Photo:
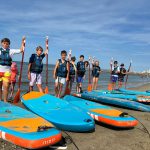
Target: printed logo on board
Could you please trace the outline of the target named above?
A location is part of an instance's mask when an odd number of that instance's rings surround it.
[[[56,139],[54,138],[51,139],[43,141],[43,145],[51,144],[51,143],[55,142]]]

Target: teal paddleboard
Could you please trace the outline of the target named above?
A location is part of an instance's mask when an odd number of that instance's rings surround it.
[[[94,130],[95,126],[94,120],[84,111],[81,109],[71,104],[66,101],[64,101],[61,99],[57,98],[54,96],[48,94],[44,94],[39,92],[35,92],[33,91],[22,96],[21,100],[24,105],[29,109],[35,113],[42,117],[48,121],[52,122],[58,129],[76,132],[85,132]]]

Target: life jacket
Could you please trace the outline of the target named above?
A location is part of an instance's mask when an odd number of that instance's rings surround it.
[[[85,67],[85,63],[83,61],[79,61],[77,64],[77,72],[79,76],[84,76],[85,72],[86,72]]]
[[[126,74],[123,74],[123,73],[126,73],[126,69],[125,68],[120,68],[120,73],[119,73],[119,77],[124,77]],[[122,72],[123,72],[123,73]]]
[[[118,69],[118,65],[116,68],[115,66],[112,72],[112,75],[118,75],[118,71],[117,73]]]
[[[73,64],[71,62],[70,65],[70,70],[69,75],[73,76],[74,74],[75,76],[75,69]]]
[[[11,66],[12,62],[12,58],[10,56],[10,49],[3,50],[5,49],[1,48],[0,49],[0,53],[1,51],[0,58],[0,65],[5,66]]]
[[[59,63],[59,65],[56,72],[58,77],[61,77],[66,78],[67,76],[67,63],[66,59],[64,63],[63,64],[61,59],[58,59]]]
[[[101,70],[99,66],[95,66],[95,64],[93,67],[92,74],[94,77],[98,77],[100,73],[98,72]]]
[[[31,65],[30,72],[34,73],[39,74],[43,71],[43,64],[42,60],[43,60],[42,56],[38,56],[37,54],[32,54],[32,57],[34,57],[34,61]]]

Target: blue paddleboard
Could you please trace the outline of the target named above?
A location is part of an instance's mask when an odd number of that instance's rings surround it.
[[[94,130],[95,126],[93,118],[90,117],[86,112],[79,108],[71,104],[66,101],[64,101],[61,99],[57,98],[54,96],[48,94],[44,94],[39,92],[35,92],[33,91],[22,96],[21,100],[24,105],[29,109],[35,113],[42,117],[48,121],[52,122],[56,127],[62,130],[64,130],[76,132],[85,132],[89,131]]]
[[[125,99],[113,98],[108,97],[100,95],[98,94],[100,93],[92,92],[84,92],[80,94],[74,94],[72,95],[76,96],[86,99],[98,102],[107,103],[105,104],[110,104],[114,105],[128,108],[132,109],[137,110],[148,112],[150,112],[150,106],[148,106],[138,102],[126,100]]]
[[[79,98],[72,96],[68,95],[63,98],[63,99],[76,106],[79,107],[87,112],[91,117],[97,121],[101,122],[102,123],[117,127],[122,128],[130,128],[136,126],[138,123],[138,121],[134,118],[125,113],[124,113],[120,111],[104,105],[89,101]],[[127,115],[124,115],[125,114]]]

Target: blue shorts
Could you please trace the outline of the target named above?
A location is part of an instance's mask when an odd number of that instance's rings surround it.
[[[118,81],[118,77],[116,76],[112,76],[112,82],[116,83]]]
[[[77,79],[77,83],[82,83],[83,81],[83,77],[78,76]]]

